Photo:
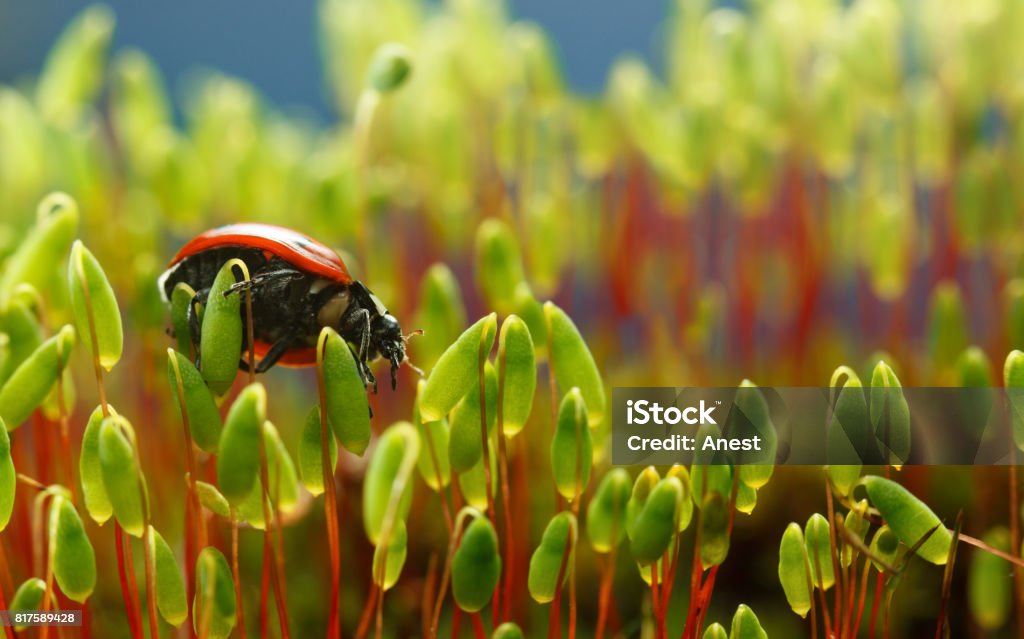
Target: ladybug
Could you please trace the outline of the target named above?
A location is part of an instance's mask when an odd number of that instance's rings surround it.
[[[254,371],[261,374],[277,364],[293,367],[310,366],[316,364],[316,344],[322,328],[330,326],[356,347],[360,372],[366,385],[377,385],[367,363],[381,357],[391,362],[391,386],[396,388],[398,368],[406,361],[406,340],[397,320],[368,288],[351,276],[339,255],[324,245],[294,230],[268,224],[241,223],[222,226],[202,233],[184,245],[158,280],[161,295],[167,303],[178,283],[185,283],[196,292],[189,306],[188,317],[192,343],[198,348],[201,328],[195,304],[205,302],[218,272],[227,261],[237,258],[246,264],[251,279],[233,285],[226,295],[251,290],[254,345],[254,351],[259,360]],[[243,358],[239,366],[243,371],[249,371],[249,363]]]

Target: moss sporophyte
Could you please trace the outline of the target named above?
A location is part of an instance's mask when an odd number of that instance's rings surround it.
[[[110,8],[88,6],[68,25],[38,69],[21,69],[0,95],[0,610],[83,610],[83,635],[98,637],[441,637],[640,637],[698,639],[1008,636],[1024,627],[1019,465],[1024,444],[1024,247],[1020,231],[1024,102],[1021,86],[1023,12],[1011,1],[916,3],[886,0],[840,2],[672,3],[659,32],[660,61],[625,55],[612,62],[603,91],[584,95],[564,72],[551,33],[492,0],[320,0],[316,25],[330,112],[324,119],[273,104],[257,84],[210,69],[179,83],[142,49],[124,49]],[[693,463],[614,466],[612,387],[735,385],[735,412],[711,403],[632,407],[648,432],[638,433],[638,458],[688,444],[652,428],[685,428]],[[791,415],[761,383],[821,385],[823,459],[801,469],[774,464],[800,451]],[[957,443],[976,440],[996,461],[987,469],[916,464],[936,446],[935,414],[957,423]],[[970,390],[923,409],[911,401],[916,388]],[[37,630],[7,626],[6,639]],[[76,632],[41,627],[42,638]]]

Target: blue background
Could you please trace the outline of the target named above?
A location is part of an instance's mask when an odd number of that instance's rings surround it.
[[[192,69],[211,68],[249,80],[278,106],[301,106],[329,115],[316,37],[317,3],[312,0],[112,0],[107,2],[117,17],[113,50],[130,45],[141,49],[155,59],[177,98],[182,79]],[[511,0],[507,6],[512,17],[540,23],[556,45],[569,85],[577,91],[594,93],[602,90],[608,69],[615,57],[627,52],[640,55],[657,67],[660,60],[658,26],[666,12],[668,0]],[[88,3],[39,0],[0,0],[0,83],[12,83],[38,73],[48,50],[63,28]]]

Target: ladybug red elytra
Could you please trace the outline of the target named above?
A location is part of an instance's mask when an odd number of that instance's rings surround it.
[[[392,389],[396,386],[398,369],[406,360],[406,340],[397,321],[376,296],[360,282],[353,279],[337,253],[320,243],[294,230],[268,224],[240,223],[215,228],[198,235],[182,247],[159,279],[159,287],[165,303],[178,283],[185,283],[196,292],[188,311],[192,343],[199,347],[200,325],[194,304],[204,303],[218,272],[227,261],[236,258],[242,260],[249,270],[250,280],[234,285],[229,293],[251,290],[255,354],[260,358],[255,371],[262,373],[276,364],[298,367],[314,365],[316,361],[316,343],[322,327],[331,326],[345,339],[356,346],[360,371],[367,385],[376,385],[367,363],[381,356],[390,361]],[[239,368],[248,371],[248,362],[243,359]]]

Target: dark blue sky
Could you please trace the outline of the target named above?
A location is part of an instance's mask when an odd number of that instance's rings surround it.
[[[193,68],[214,68],[249,80],[278,105],[302,105],[327,114],[315,35],[316,2],[312,0],[186,0],[164,1],[108,0],[118,19],[114,47],[134,46],[143,49],[156,60],[172,88],[176,90],[183,75]],[[546,29],[558,47],[569,84],[576,90],[593,93],[602,89],[607,70],[614,57],[626,52],[639,54],[653,62],[658,61],[658,25],[665,12],[668,0],[510,0],[509,7],[513,17],[534,20]],[[51,0],[0,0],[0,83],[9,83],[38,71],[51,44],[69,19],[87,5],[83,2]]]

